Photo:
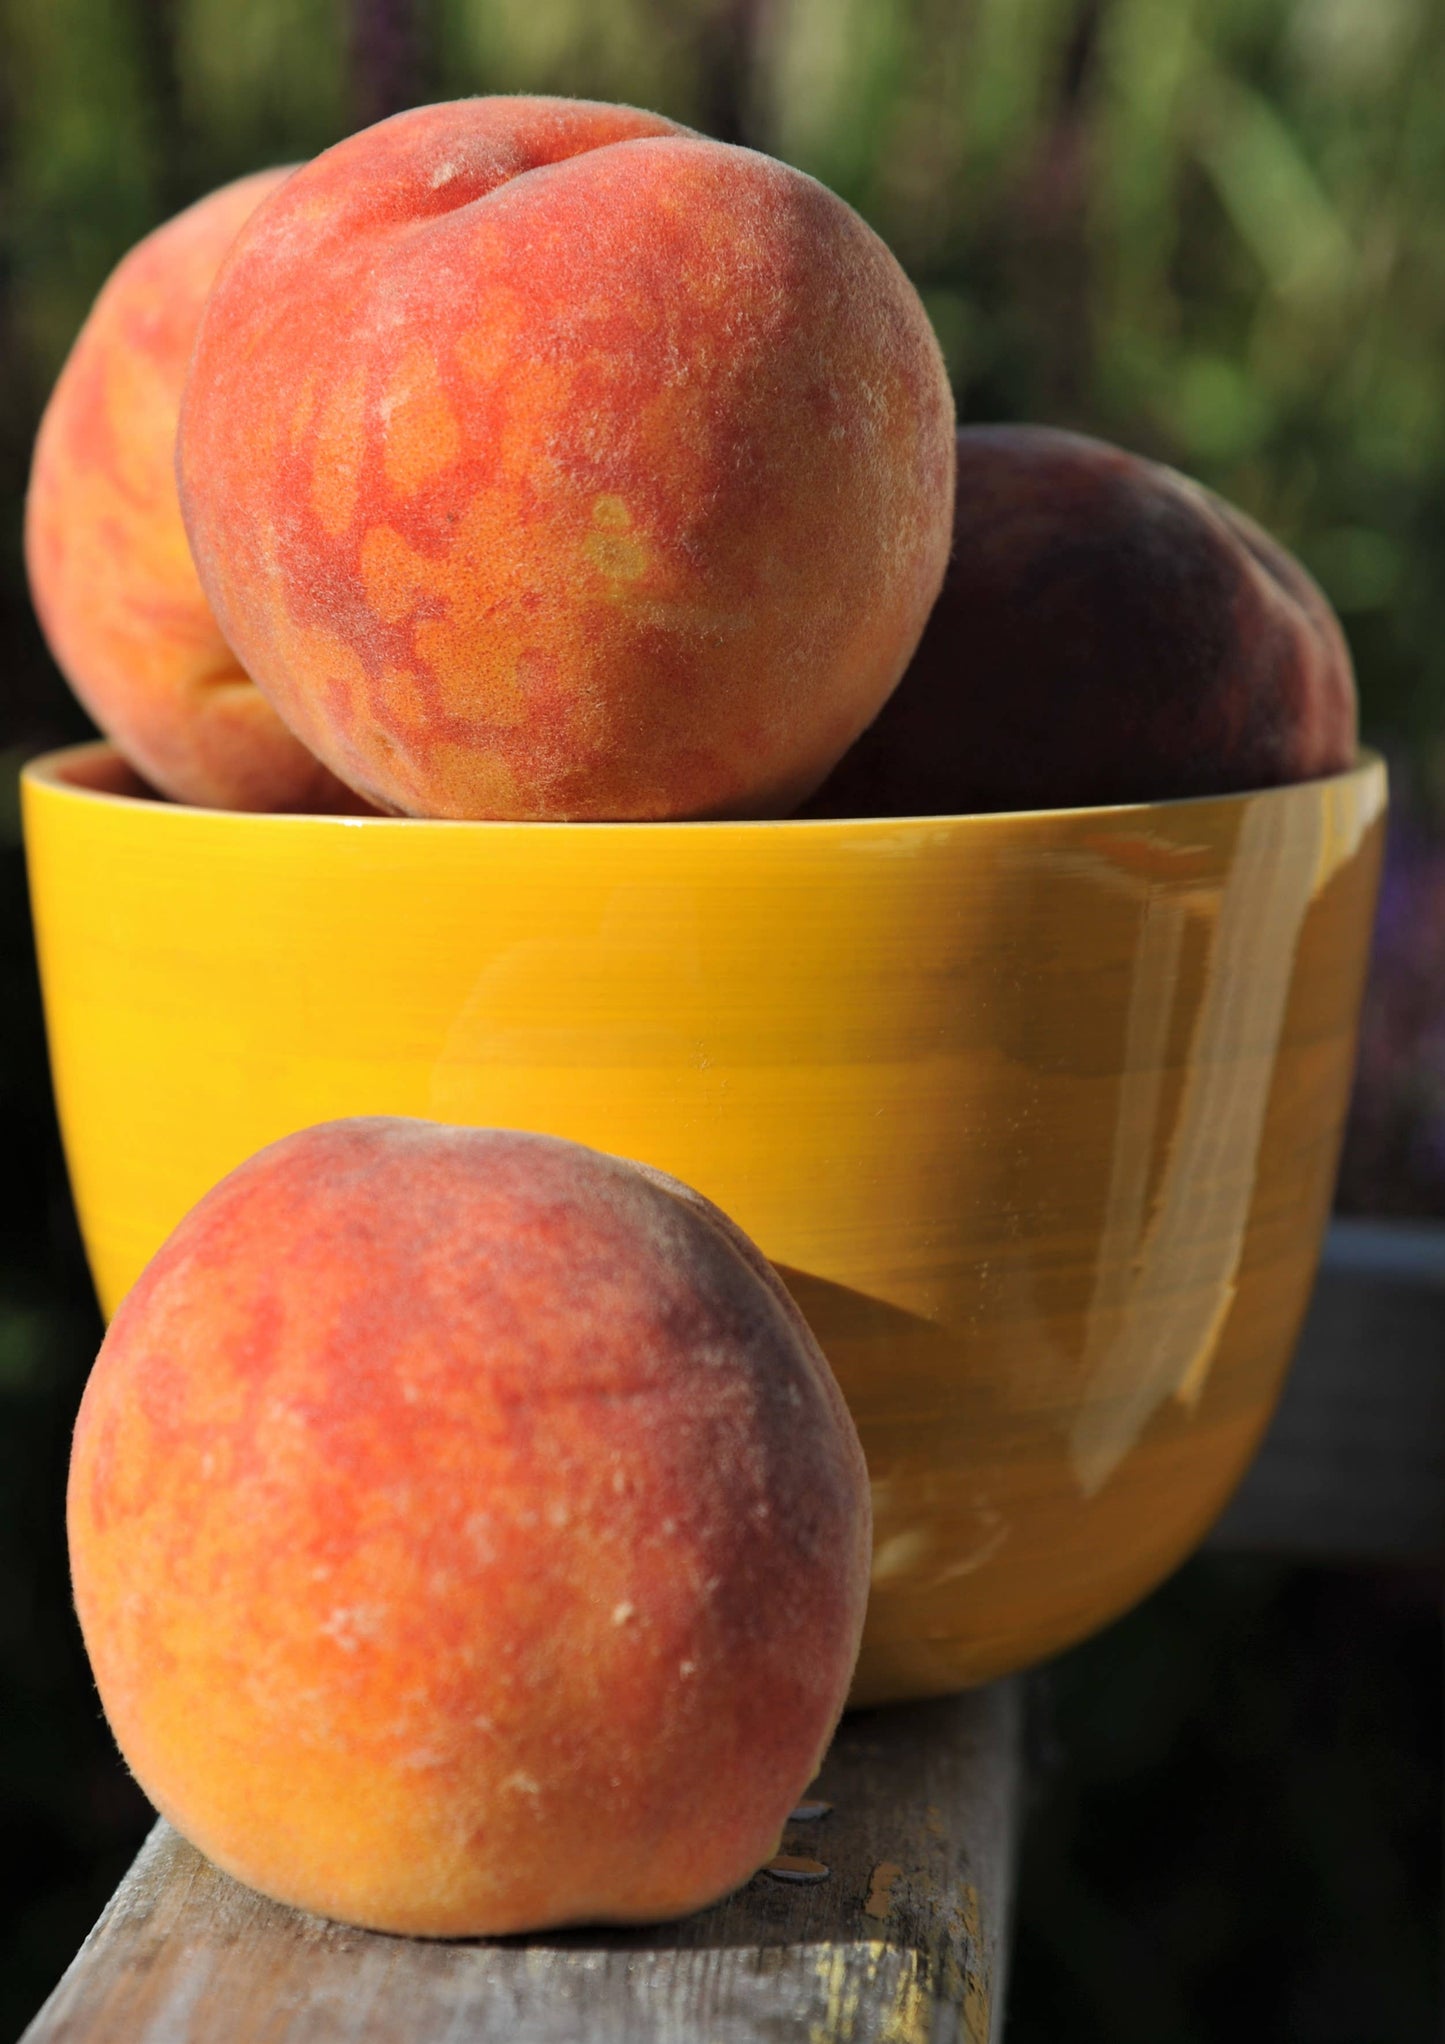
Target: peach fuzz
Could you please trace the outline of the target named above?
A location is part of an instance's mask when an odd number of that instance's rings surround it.
[[[343,141],[302,169],[255,214],[223,267],[202,322],[179,428],[181,498],[201,578],[228,638],[289,725],[345,780],[386,810],[453,817],[611,819],[784,814],[814,787],[886,699],[922,631],[947,558],[953,465],[953,401],[923,306],[890,253],[848,206],[809,178],[757,153],[712,142],[651,114],[585,102],[500,97],[417,108]]]
[[[51,652],[87,710],[142,775],[163,794],[200,805],[246,809],[359,806],[288,730],[246,676],[220,633],[197,578],[184,531],[174,475],[174,443],[184,377],[206,293],[238,230],[257,204],[285,180],[289,169],[258,172],[214,192],[150,234],[123,259],[104,286],[61,371],[39,428],[26,509],[26,559],[35,606]]]
[[[741,1884],[773,1851],[790,1808],[813,1775],[846,1698],[865,1606],[872,1518],[861,1448],[828,1366],[781,1284],[729,1220],[676,1181],[555,1138],[388,1119],[323,1124],[268,1147],[225,1179],[185,1218],[122,1303],[98,1358],[78,1416],[68,1493],[75,1599],[103,1704],[124,1756],[161,1812],[226,1870],[274,1897],[347,1921],[412,1935],[496,1934],[574,1922],[665,1919],[703,1906]]]
[[[930,814],[1144,801],[1239,792],[1342,772],[1356,757],[1356,698],[1350,653],[1330,604],[1297,560],[1249,518],[1205,487],[1170,469],[1096,439],[1044,427],[1009,425],[959,431],[954,547],[943,589],[910,669],[878,718],[809,806],[819,815]]]

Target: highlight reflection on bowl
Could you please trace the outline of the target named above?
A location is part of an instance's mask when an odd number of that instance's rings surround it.
[[[1141,1596],[1198,1542],[1241,1474],[1272,1408],[1308,1296],[1333,1183],[1378,875],[1386,785],[1378,760],[1331,780],[1241,796],[1119,808],[909,821],[541,825],[229,814],[147,800],[108,746],[57,753],[25,772],[25,824],[53,1065],[73,1186],[97,1286],[109,1311],[182,1213],[224,1172],[270,1139],[333,1115],[384,1113],[542,1129],[661,1166],[721,1203],[778,1263],[836,1368],[870,1457],[877,1524],[873,1597],[855,1701],[941,1692],[1024,1665],[1082,1636]]]

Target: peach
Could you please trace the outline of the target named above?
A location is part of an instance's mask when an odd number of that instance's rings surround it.
[[[1095,439],[1037,426],[997,426],[959,431],[953,553],[942,592],[908,673],[871,728],[845,758],[809,808],[814,815],[929,814],[1150,800],[1238,791],[1326,775],[1353,763],[1357,706],[1349,651],[1328,601],[1297,561],[1244,514],[1185,476]]]
[[[183,406],[178,449],[183,507],[201,578],[229,641],[286,721],[340,776],[384,809],[452,817],[632,818],[784,813],[816,786],[895,685],[923,627],[947,558],[953,467],[952,400],[922,303],[883,244],[843,202],[803,175],[756,153],[706,140],[654,115],[585,102],[498,97],[420,108],[353,136],[317,157],[256,211],[224,265],[204,315]]]
[[[154,788],[184,802],[243,809],[359,806],[286,727],[247,677],[221,634],[198,582],[183,527],[174,474],[174,444],[183,382],[205,295],[237,231],[256,206],[290,174],[285,168],[259,172],[212,193],[143,239],[113,271],[75,342],[41,420],[26,506],[26,557],[35,607],[53,655],[90,714]]]
[[[851,1678],[866,1598],[871,1522],[863,1455],[837,1387],[799,1312],[753,1246],[717,1210],[674,1180],[556,1138],[361,1118],[315,1127],[270,1146],[227,1177],[183,1220],[120,1306],[85,1391],[70,1465],[69,1522],[75,1598],[101,1697],[123,1754],[160,1810],[223,1868],[274,1897],[365,1926],[424,1935],[493,1934],[572,1922],[663,1918],[699,1908],[742,1883],[767,1857],[828,1742]]]

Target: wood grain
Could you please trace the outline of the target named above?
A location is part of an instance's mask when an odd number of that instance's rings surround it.
[[[761,1874],[729,1900],[683,1923],[628,1932],[577,1931],[524,1940],[429,1942],[359,1932],[272,1903],[223,1876],[161,1821],[49,2002],[26,2033],[23,2044],[377,2044],[769,2044],[991,2044],[1002,2032],[1003,1978],[1019,1806],[1018,1693],[1008,1684],[954,1698],[853,1715],[843,1724],[815,1791],[832,1806],[826,1815],[790,1826],[784,1849],[828,1865],[826,1881],[798,1885]]]
[[[1445,1557],[1445,1225],[1342,1221],[1330,1228],[1319,1278],[1282,1400],[1261,1450],[1211,1541],[1216,1548],[1286,1554],[1314,1560],[1438,1561]]]

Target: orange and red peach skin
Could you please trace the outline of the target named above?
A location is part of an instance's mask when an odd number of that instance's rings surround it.
[[[741,1884],[771,1853],[836,1724],[856,1657],[867,1591],[871,1522],[863,1454],[831,1373],[787,1294],[731,1223],[675,1181],[556,1139],[384,1119],[328,1124],[274,1144],[222,1181],[177,1229],[119,1308],[79,1411],[68,1496],[75,1598],[100,1694],[123,1754],[159,1809],[224,1869],[279,1899],[348,1921],[415,1935],[496,1934],[570,1922],[666,1918],[698,1908]]]
[[[40,425],[27,500],[26,557],[35,606],[51,651],[84,705],[148,782],[173,799],[247,810],[359,806],[286,727],[240,666],[215,622],[198,580],[183,526],[174,472],[174,445],[184,377],[206,293],[242,222],[290,173],[276,169],[255,173],[212,193],[150,234],[123,259],[104,286],[62,369]]]
[[[784,814],[815,787],[889,694],[920,635],[948,556],[953,461],[953,400],[926,313],[892,255],[850,208],[814,181],[769,158],[701,138],[658,116],[585,102],[493,98],[412,110],[339,143],[301,170],[253,216],[224,265],[203,318],[182,412],[178,460],[186,521],[203,582],[229,641],[285,719],[340,776],[386,810],[456,817],[626,818]]]

